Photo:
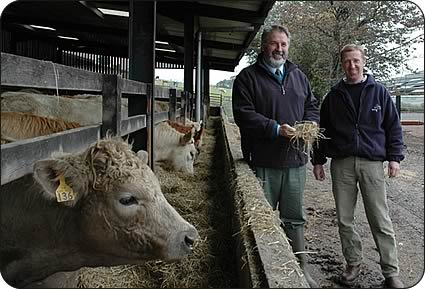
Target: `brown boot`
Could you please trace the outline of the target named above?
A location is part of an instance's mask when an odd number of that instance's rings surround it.
[[[341,274],[340,279],[341,283],[348,285],[352,285],[359,274],[360,272],[360,265],[355,266],[349,265],[347,265],[345,271]]]
[[[385,280],[385,288],[405,288],[405,287],[401,280],[398,276],[395,276],[391,277],[387,277]]]

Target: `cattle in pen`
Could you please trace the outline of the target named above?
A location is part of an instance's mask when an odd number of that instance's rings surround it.
[[[158,259],[168,261],[178,260],[190,254],[198,234],[197,230],[182,217],[165,199],[156,176],[146,164],[146,158],[140,159],[128,143],[118,138],[106,138],[98,141],[83,152],[72,154],[62,154],[36,162],[33,167],[33,176],[35,184],[13,187],[2,188],[0,218],[1,225],[0,260],[1,275],[9,285],[18,288],[28,286],[57,272],[77,270],[82,267],[112,266],[127,264],[139,264],[145,261]]]
[[[194,141],[195,146],[197,149],[199,155],[200,151],[200,148],[202,144],[202,138],[204,130],[203,125],[202,123],[194,122],[187,120],[186,121],[186,125],[183,125],[182,123],[174,121],[168,120],[168,124],[179,132],[180,132],[185,134],[192,130]]]
[[[154,158],[155,164],[162,166],[162,167],[191,174],[194,174],[194,161],[197,154],[197,150],[195,146],[194,136],[195,134],[195,129],[193,128],[184,133],[178,131],[170,125],[169,121],[164,121],[155,125],[154,134]]]

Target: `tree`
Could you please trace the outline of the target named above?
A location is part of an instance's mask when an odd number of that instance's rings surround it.
[[[219,81],[216,85],[217,87],[232,88],[234,80],[234,77],[229,78],[231,79],[225,79],[221,81]]]
[[[413,3],[406,1],[286,1],[282,2],[276,2],[264,24],[279,23],[288,27],[291,33],[290,59],[299,65],[309,78],[315,95],[322,96],[336,80],[342,76],[339,58],[339,51],[347,43],[361,44],[365,47],[367,58],[366,66],[378,80],[385,80],[393,72],[399,72],[403,69],[411,70],[406,63],[412,52],[412,45],[419,42],[423,42],[424,34],[424,19],[420,9]],[[250,61],[253,61],[256,55],[255,48],[259,47],[260,33],[249,51]]]

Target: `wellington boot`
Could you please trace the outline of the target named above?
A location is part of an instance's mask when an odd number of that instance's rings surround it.
[[[300,267],[303,272],[307,282],[311,288],[319,288],[317,283],[311,276],[307,268],[307,257],[305,253],[303,253],[305,250],[304,231],[304,227],[299,227],[294,229],[285,227],[284,230],[288,238],[296,257],[298,258]]]
[[[307,268],[307,266],[306,255],[302,253],[303,254],[297,254],[298,259],[299,257],[300,266],[302,270],[307,281],[311,288],[319,288],[318,284],[317,283],[311,276]]]

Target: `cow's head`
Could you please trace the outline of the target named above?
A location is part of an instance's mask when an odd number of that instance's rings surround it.
[[[78,211],[80,215],[78,220],[81,234],[81,241],[85,243],[86,248],[95,254],[109,258],[112,264],[137,263],[143,260],[155,259],[174,260],[181,258],[191,253],[193,244],[198,235],[196,229],[181,217],[167,201],[163,195],[157,178],[147,164],[134,153],[129,145],[121,140],[108,138],[99,141],[88,149],[85,153],[77,155],[67,155],[37,162],[34,166],[34,177],[41,184],[45,191],[45,196],[56,202],[60,196],[56,196],[56,190],[61,186],[74,193],[65,197],[65,201],[59,203],[59,205],[69,206]]]
[[[194,137],[193,139],[194,133],[194,128],[192,130],[185,134],[180,137],[179,146],[175,148],[173,155],[172,161],[172,165],[175,170],[181,171],[186,173],[193,174],[194,172],[194,164],[195,158],[197,154],[197,150],[195,144]]]

